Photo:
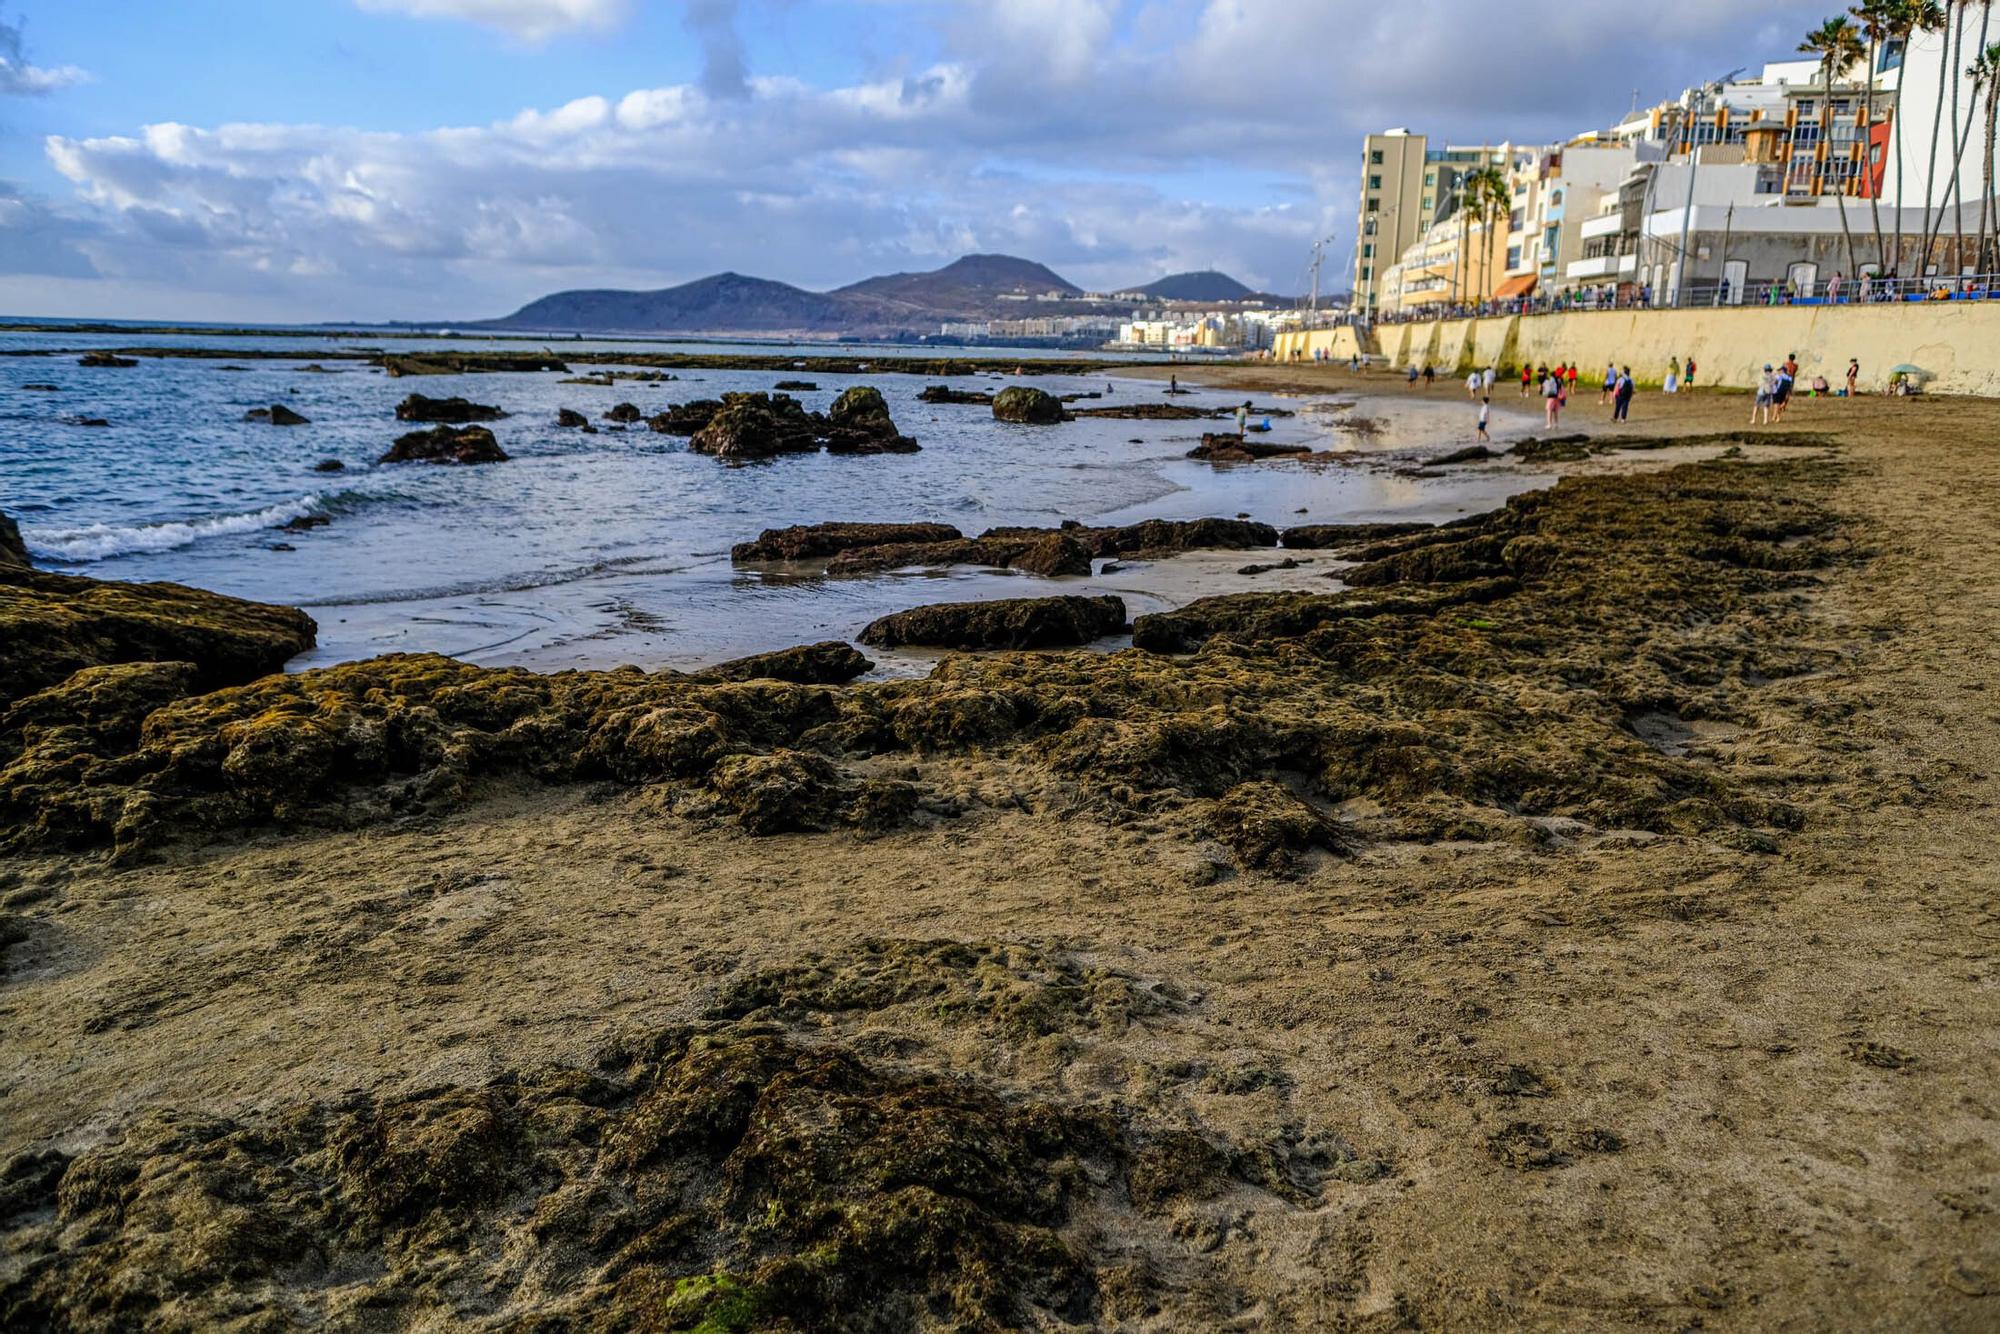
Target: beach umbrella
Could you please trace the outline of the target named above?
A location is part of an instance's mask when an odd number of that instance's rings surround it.
[[[1893,367],[1890,373],[1895,374],[1924,376],[1928,377],[1929,373],[1919,367],[1907,363]]]

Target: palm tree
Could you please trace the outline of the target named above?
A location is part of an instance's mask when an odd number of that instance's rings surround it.
[[[1949,24],[1943,5],[1936,0],[1896,0],[1892,9],[1891,37],[1901,43],[1903,65],[1907,69],[1911,43],[1917,33],[1944,30]],[[1892,130],[1897,179],[1897,189],[1893,252],[1900,260],[1902,252],[1905,187],[1903,146],[1904,102],[1901,92],[1907,77],[1899,75],[1898,84],[1899,93]],[[1915,264],[1915,276],[1921,276],[1928,265],[1929,252],[1927,238],[1925,248]],[[1933,129],[1933,165],[1936,133]],[[1929,203],[1928,192],[1925,198],[1926,208]]]
[[[1809,32],[1798,51],[1817,57],[1820,67],[1821,81],[1826,92],[1826,106],[1822,119],[1830,138],[1832,126],[1831,102],[1833,85],[1867,53],[1859,31],[1844,15],[1827,18],[1818,28]],[[1844,171],[1836,186],[1836,195],[1850,271],[1858,275],[1859,269],[1846,209],[1847,183]],[[1832,156],[1832,147],[1829,142],[1828,155]]]
[[[1953,272],[1963,271],[1963,164],[1978,109],[1978,87],[1975,79],[1966,116],[1961,127],[1959,99],[1961,79],[1951,78],[1952,118],[1954,129],[1952,164],[1946,192],[1953,218]],[[1982,13],[1978,45],[1984,47],[1991,29],[1993,0],[1982,0]],[[1961,9],[1957,58],[1962,58],[1965,44],[1963,28],[1965,13]]]
[[[1981,164],[1983,182],[1978,244],[1975,265],[1980,273],[1992,273],[1989,232],[1995,220],[1994,210],[1996,134],[2000,134],[2000,41],[1985,47],[1968,72],[1974,83],[1974,101],[1983,87],[1985,99],[1984,116],[1984,147]]]
[[[1878,274],[1886,274],[1889,266],[1879,207],[1879,191],[1873,180],[1872,144],[1875,98],[1881,49],[1896,21],[1899,0],[1869,0],[1865,3],[1850,7],[1849,13],[1858,21],[1867,39],[1867,63],[1864,98],[1863,175],[1868,180],[1872,222],[1876,244]]]
[[[1461,183],[1463,194],[1462,207],[1467,216],[1468,228],[1460,233],[1464,237],[1471,223],[1478,222],[1484,230],[1483,245],[1483,279],[1480,285],[1482,301],[1490,294],[1491,260],[1493,245],[1492,229],[1499,219],[1511,215],[1511,193],[1504,173],[1498,166],[1486,165],[1467,173]]]

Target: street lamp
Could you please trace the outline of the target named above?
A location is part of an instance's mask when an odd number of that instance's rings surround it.
[[[1699,158],[1699,145],[1696,138],[1704,105],[1711,93],[1718,92],[1744,71],[1740,68],[1695,89],[1693,106],[1689,114],[1689,176],[1682,230],[1675,267],[1676,279],[1673,305],[1679,308],[1688,280],[1689,244]]]

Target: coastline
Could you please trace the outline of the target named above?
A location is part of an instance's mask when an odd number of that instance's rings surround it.
[[[270,791],[241,812],[162,768],[124,818],[125,862],[33,844],[0,862],[10,926],[5,1153],[51,1146],[100,1172],[146,1163],[167,1186],[101,1233],[91,1260],[136,1277],[200,1273],[201,1255],[140,1246],[146,1209],[219,1217],[156,1111],[229,1119],[218,1144],[366,1203],[394,1176],[340,1127],[374,1120],[445,1170],[441,1197],[414,1205],[440,1236],[565,1237],[584,1265],[562,1295],[506,1279],[500,1315],[578,1317],[639,1300],[636,1284],[713,1271],[774,1302],[816,1245],[871,1279],[899,1232],[849,1130],[826,1140],[820,1186],[786,1175],[782,1138],[669,1151],[684,1180],[739,1170],[791,1186],[688,1203],[722,1249],[665,1238],[632,1259],[642,1220],[594,1240],[530,1222],[517,1183],[554,1176],[579,1198],[644,1177],[584,1146],[637,1134],[628,1107],[690,1110],[660,1093],[713,1074],[702,1051],[761,1063],[791,1100],[759,1103],[766,1126],[854,1125],[824,1110],[932,1106],[946,1088],[1040,1116],[1085,1172],[1065,1177],[1004,1119],[975,1118],[1010,1181],[1052,1182],[1036,1208],[998,1196],[926,1215],[947,1259],[909,1279],[933,1296],[970,1271],[1003,1313],[1059,1288],[1102,1324],[1246,1322],[1293,1329],[1411,1314],[1429,1324],[1613,1322],[1755,1327],[1773,1312],[1838,1324],[1861,1307],[1887,1322],[1976,1327],[1994,1311],[1992,1083],[1990,784],[2000,753],[1984,664],[2000,601],[1982,519],[2000,495],[1993,409],[1974,401],[1800,403],[1786,432],[1741,432],[1739,396],[1642,400],[1631,429],[1656,438],[1739,433],[1750,457],[1717,443],[1590,459],[1590,475],[1444,541],[1351,553],[1370,580],[1344,596],[1225,596],[1177,622],[1214,636],[1194,653],[944,655],[930,676],[841,687],[641,685],[617,672],[387,677],[370,663],[315,673],[316,713],[270,682],[175,705],[147,745],[208,744],[226,727],[271,726]],[[388,1212],[338,1245],[397,1259],[362,1291],[407,1317],[444,1318],[510,1270],[489,1250],[440,1248]],[[325,761],[339,801],[298,780],[300,717],[352,738],[375,717],[370,691],[446,720],[428,769],[369,776],[365,748]],[[11,1231],[0,1287],[24,1302],[61,1302],[65,1262],[53,1200]],[[448,1132],[476,1094],[493,1125],[534,1125],[544,1157],[464,1160]],[[1321,394],[1355,388],[1337,372],[1249,366],[1203,368],[1220,386]],[[78,806],[119,801],[138,743],[112,730]],[[683,756],[681,737],[715,737],[725,752],[645,774],[591,769],[591,754]],[[302,1313],[358,1297],[307,1277],[267,1299]],[[275,1187],[253,1207],[319,1237],[311,1208]],[[567,1112],[541,1062],[602,1081]],[[251,1132],[282,1119],[311,1129],[296,1157]],[[1013,1238],[1019,1259],[974,1270],[979,1235]],[[929,1166],[896,1161],[902,1179],[951,1199]],[[851,1064],[835,1091],[801,1052]],[[1196,586],[1216,572],[1166,560],[1157,569]],[[204,1297],[173,1296],[167,1314],[199,1321]],[[401,1264],[430,1262],[450,1277],[425,1288]],[[270,1264],[225,1230],[230,1263]],[[847,1222],[812,1231],[830,1197]]]

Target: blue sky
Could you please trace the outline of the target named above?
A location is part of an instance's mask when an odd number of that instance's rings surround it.
[[[1312,239],[1331,234],[1338,256],[1351,246],[1359,134],[1399,123],[1458,139],[1540,139],[1589,128],[1719,70],[1785,56],[1826,6],[1689,0],[1649,12],[1602,0],[1570,5],[1562,23],[1538,30],[1467,0],[1434,0],[1388,13],[1340,0],[182,0],[0,0],[0,314],[266,320],[441,318],[498,314],[558,287],[668,285],[728,268],[822,288],[890,269],[931,268],[973,248],[1027,255],[1088,286],[1116,286],[1211,264],[1270,290],[1299,291]]]

